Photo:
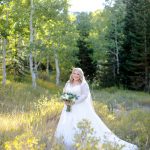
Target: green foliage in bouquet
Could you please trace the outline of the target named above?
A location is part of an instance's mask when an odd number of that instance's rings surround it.
[[[61,96],[61,98],[62,100],[67,102],[67,107],[66,111],[69,112],[71,111],[71,105],[74,104],[78,97],[74,94],[67,92],[65,94],[64,92]]]

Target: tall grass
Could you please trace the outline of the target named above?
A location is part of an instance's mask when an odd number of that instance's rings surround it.
[[[113,88],[107,88],[99,90],[91,90],[93,99],[103,103],[107,104],[110,110],[113,110],[114,108],[123,107],[128,110],[132,109],[139,108],[143,109],[144,108],[150,111],[150,94],[147,93],[134,91],[126,90],[119,89],[115,87],[111,87]]]
[[[63,103],[59,101],[59,95],[62,89],[57,87],[52,83],[45,81],[39,80],[37,85],[41,85],[37,89],[33,89],[30,84],[26,83],[18,83],[14,82],[10,84],[7,84],[5,88],[0,87],[0,149],[9,150],[30,150],[34,149],[49,150],[64,149],[63,145],[59,145],[55,143],[54,137],[54,133],[56,128],[63,105]],[[147,101],[149,102],[148,95],[143,93],[113,89],[107,89],[99,91],[94,90],[92,94],[94,100],[94,106],[97,113],[111,130],[121,138],[127,141],[138,145],[141,150],[149,149],[150,145],[150,134],[149,132],[150,128],[149,126],[150,122],[149,115],[150,117],[150,112],[139,108],[141,107],[130,107],[130,111],[126,111],[126,107],[131,103],[128,102],[134,102],[139,104],[139,102]],[[112,100],[116,99],[114,106],[121,105],[121,106],[118,113],[115,113],[109,110],[109,102],[114,101]],[[77,142],[77,147],[82,147],[81,143]],[[111,150],[110,145],[105,145],[109,150]],[[87,148],[91,147],[91,144]],[[122,105],[124,104],[124,103],[128,105]],[[80,135],[77,136],[80,137]]]
[[[16,112],[12,114],[1,114],[0,119],[4,121],[0,124],[0,130],[1,148],[6,149],[13,149],[14,147],[18,150],[19,149],[27,149],[41,147],[44,149],[47,145],[47,143],[50,143],[52,139],[56,126],[58,119],[58,117],[62,108],[63,104],[54,100],[55,99],[47,100],[49,99],[43,97],[36,102],[34,102],[32,108],[34,109],[27,112]],[[16,143],[19,147],[15,147]],[[27,142],[31,140],[31,142]]]
[[[32,103],[38,99],[43,98],[41,97],[46,97],[50,99],[52,95],[59,93],[60,89],[52,83],[43,81],[43,82],[39,80],[38,82],[39,82],[41,86],[37,85],[39,86],[35,89],[33,88],[32,87],[30,84],[26,83],[19,83],[13,82],[9,83],[4,87],[0,87],[0,112],[4,112],[9,113],[16,111],[28,111],[33,109],[33,107]]]

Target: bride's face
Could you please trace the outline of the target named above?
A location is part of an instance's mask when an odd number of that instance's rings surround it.
[[[79,75],[78,71],[73,71],[72,76],[74,81],[80,81],[80,73]]]

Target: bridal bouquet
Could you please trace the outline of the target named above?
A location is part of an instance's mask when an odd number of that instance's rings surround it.
[[[68,103],[66,111],[69,112],[71,111],[71,105],[74,104],[78,97],[74,94],[67,92],[68,93],[63,93],[61,96],[61,98],[62,100],[67,102]]]

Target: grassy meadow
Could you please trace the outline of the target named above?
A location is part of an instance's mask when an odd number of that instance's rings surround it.
[[[63,107],[63,103],[59,99],[60,94],[63,86],[57,88],[54,83],[48,81],[38,80],[38,86],[37,90],[32,88],[30,82],[21,82],[23,83],[8,81],[6,87],[0,86],[0,150],[63,150],[64,148],[62,144],[57,144],[53,137],[60,114]],[[95,109],[97,113],[103,120],[112,131],[122,139],[135,144],[142,150],[148,150],[150,146],[150,95],[146,93],[142,92],[137,92],[119,89],[113,87],[111,88],[96,90],[92,88],[91,89]],[[90,150],[91,148],[90,144],[83,148],[80,140],[82,135],[78,135],[76,143],[76,148],[82,150]],[[120,148],[114,148],[105,145],[101,149],[116,150]],[[79,127],[82,131],[84,125]],[[97,148],[92,147],[92,150]],[[96,146],[96,139],[95,144]]]

